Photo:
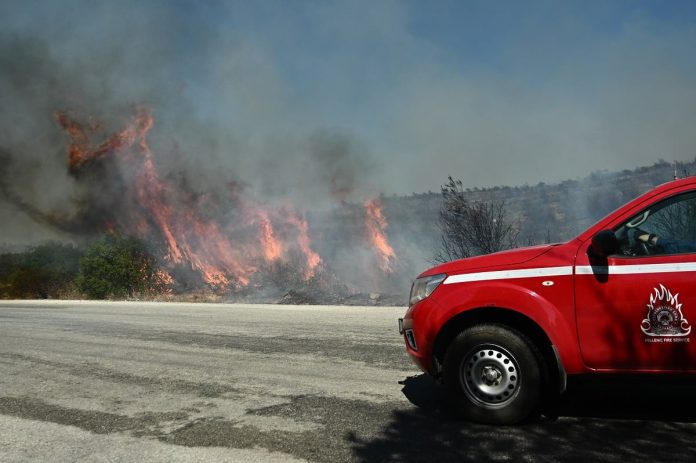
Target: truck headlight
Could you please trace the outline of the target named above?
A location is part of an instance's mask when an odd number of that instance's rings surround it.
[[[413,283],[410,294],[409,303],[411,306],[420,301],[426,298],[444,281],[447,276],[446,274],[438,274],[436,275],[428,276],[416,279]]]

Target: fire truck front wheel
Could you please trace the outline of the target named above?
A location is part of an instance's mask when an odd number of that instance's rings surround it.
[[[546,367],[541,352],[527,336],[511,327],[495,324],[481,324],[467,328],[456,337],[446,352],[443,368],[443,380],[450,395],[456,406],[467,419],[483,423],[505,425],[516,424],[528,418],[537,411],[540,403],[543,385],[547,377]]]

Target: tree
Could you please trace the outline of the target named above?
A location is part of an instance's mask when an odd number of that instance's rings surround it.
[[[454,180],[450,175],[447,183],[441,187],[443,202],[440,212],[439,224],[441,232],[441,247],[434,259],[437,262],[445,262],[457,259],[496,252],[516,246],[519,232],[517,225],[508,220],[504,201],[480,202],[469,202],[466,198],[461,180]]]
[[[80,260],[80,273],[77,279],[77,286],[85,295],[91,298],[102,299],[109,297],[118,298],[133,297],[139,294],[155,291],[160,283],[157,272],[156,260],[141,241],[133,237],[124,237],[113,234],[107,234],[91,243]]]
[[[25,252],[13,254],[4,254],[0,256],[0,293],[2,297],[23,298],[56,298],[69,291],[78,272],[80,251],[72,245],[50,242],[32,248]]]

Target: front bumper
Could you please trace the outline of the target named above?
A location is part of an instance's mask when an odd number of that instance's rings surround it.
[[[432,373],[432,360],[427,340],[423,335],[425,331],[425,327],[422,323],[418,324],[418,319],[419,311],[422,315],[424,312],[418,308],[426,303],[427,299],[409,308],[404,317],[398,320],[399,328],[399,332],[403,337],[407,353],[414,363],[423,371],[430,374]]]

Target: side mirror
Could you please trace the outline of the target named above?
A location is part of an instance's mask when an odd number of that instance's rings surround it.
[[[618,253],[618,242],[614,233],[612,230],[602,230],[592,237],[591,244],[591,249],[594,254],[600,257],[606,257],[610,255]]]

